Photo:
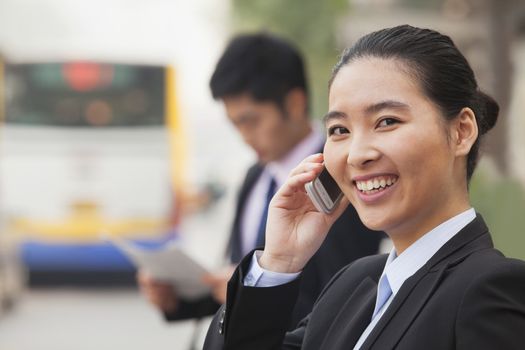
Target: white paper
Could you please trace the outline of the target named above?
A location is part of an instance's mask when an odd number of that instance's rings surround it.
[[[160,281],[165,281],[173,284],[178,294],[185,299],[196,299],[204,296],[210,293],[210,289],[208,285],[204,284],[201,279],[208,271],[201,265],[185,253],[175,244],[169,244],[157,249],[146,249],[139,246],[130,241],[121,238],[109,237],[109,240],[125,253],[128,258],[134,263],[136,267],[142,269],[146,272],[153,278]]]

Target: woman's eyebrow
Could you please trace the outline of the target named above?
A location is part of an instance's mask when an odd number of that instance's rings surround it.
[[[347,116],[345,113],[337,111],[329,111],[323,118],[323,122],[325,125],[331,120],[336,119],[338,120],[347,118]]]
[[[372,104],[366,107],[364,111],[364,115],[370,115],[378,113],[383,110],[388,109],[407,110],[409,109],[409,105],[399,101],[393,100],[387,100]],[[323,117],[323,121],[325,125],[330,121],[335,119],[337,120],[346,119],[349,117],[344,112],[336,111],[330,111]]]
[[[409,109],[409,105],[406,104],[402,102],[393,100],[387,100],[376,103],[375,103],[365,108],[365,114],[368,115],[375,114],[385,109],[398,109],[405,110]]]

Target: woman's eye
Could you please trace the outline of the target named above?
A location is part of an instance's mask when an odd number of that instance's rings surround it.
[[[393,118],[383,118],[378,124],[379,127],[385,127],[393,125],[397,123],[399,121]]]
[[[349,131],[347,128],[340,126],[333,126],[335,127],[330,127],[328,130],[328,134],[329,136],[334,135],[340,135],[349,133]]]

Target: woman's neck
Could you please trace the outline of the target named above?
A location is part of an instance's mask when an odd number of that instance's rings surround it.
[[[414,215],[411,220],[404,223],[401,227],[397,227],[396,229],[387,231],[388,236],[391,238],[397,254],[399,255],[416,241],[436,227],[457,215],[471,208],[470,202],[466,201],[467,202],[456,203],[455,205],[451,205],[437,213],[427,213],[421,212]]]

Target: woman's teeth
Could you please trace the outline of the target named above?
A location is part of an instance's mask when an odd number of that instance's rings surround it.
[[[365,181],[356,181],[356,185],[359,190],[366,193],[373,193],[383,189],[393,184],[397,181],[397,177],[393,176],[381,176]]]

